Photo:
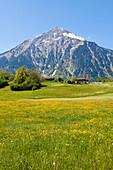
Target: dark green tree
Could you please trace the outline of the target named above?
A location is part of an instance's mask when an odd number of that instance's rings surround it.
[[[11,74],[8,72],[4,71],[0,71],[0,88],[2,88],[9,85],[8,83],[10,80]]]
[[[63,78],[59,77],[58,76],[58,81],[61,82],[65,81],[64,80]]]
[[[0,71],[0,80],[9,80],[10,77],[10,73],[5,71]]]
[[[26,79],[27,77],[27,71],[23,65],[22,67],[21,67],[17,70],[15,78],[15,82],[18,84],[22,84]]]
[[[99,76],[97,79],[97,82],[101,82],[102,80]]]
[[[9,81],[13,81],[15,79],[15,75],[14,74],[10,74]]]
[[[34,81],[36,83],[40,84],[41,78],[41,77],[38,73],[34,68],[30,68],[32,69],[27,69],[26,72],[27,79],[26,77],[27,81],[29,78],[30,81]]]
[[[23,67],[21,67],[17,70],[16,75],[14,81],[10,86],[11,90],[18,90],[16,91],[23,90],[32,90],[30,89],[34,90],[40,87],[41,85],[40,81],[41,82],[40,76],[37,71],[33,68],[29,69],[25,69],[25,67],[21,66]]]

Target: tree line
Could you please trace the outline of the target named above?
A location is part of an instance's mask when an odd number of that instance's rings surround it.
[[[11,90],[15,91],[30,90],[34,90],[39,88],[43,85],[41,85],[41,81],[45,80],[44,79],[34,68],[28,69],[27,69],[23,66],[21,67],[17,70],[16,75],[11,74],[8,72],[4,71],[0,71],[0,88],[2,88],[9,85]],[[113,80],[109,78],[110,79],[103,79],[100,77],[98,77],[97,80],[97,82],[104,82],[113,81]],[[62,83],[65,82],[67,82],[67,81],[60,77],[58,77],[58,78],[53,81],[57,81]],[[70,82],[74,82],[78,80],[76,79],[78,78],[74,77],[70,80]]]

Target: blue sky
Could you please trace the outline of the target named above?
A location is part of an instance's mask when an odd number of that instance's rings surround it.
[[[24,40],[31,39],[38,35],[48,31],[53,28],[57,26],[64,28],[69,31],[81,36],[90,41],[94,41],[100,46],[111,49],[113,49],[113,0],[0,0],[0,53],[4,52],[16,46],[24,41]]]

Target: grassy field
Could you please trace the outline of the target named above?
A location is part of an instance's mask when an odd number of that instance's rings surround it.
[[[88,100],[84,101],[29,101],[21,102],[17,101],[13,102],[0,102],[1,125],[0,128],[1,133],[0,140],[0,169],[22,170],[31,169],[57,169],[55,170],[64,169],[109,169],[109,170],[113,168],[113,100],[99,100],[93,101]]]
[[[2,89],[0,89],[0,101],[13,101],[27,99],[43,99],[48,98],[46,99],[53,98],[79,98],[91,96],[97,96],[105,94],[105,95],[110,93],[113,94],[113,83],[106,83],[98,85],[97,84],[79,85],[72,85],[60,83],[52,82],[45,82],[42,84],[46,86],[34,91],[11,91],[9,87],[6,87]]]
[[[36,170],[48,169],[50,170],[83,169],[104,169],[113,170],[113,98],[113,83],[108,83],[97,85],[93,84],[85,85],[71,85],[59,83],[50,83],[46,82],[42,88],[34,91],[29,91],[17,92],[11,91],[8,86],[0,90],[0,170],[8,169],[15,170]],[[32,101],[16,101],[18,100],[34,100]]]

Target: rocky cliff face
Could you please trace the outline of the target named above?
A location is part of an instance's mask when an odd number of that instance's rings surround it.
[[[33,67],[37,69],[41,74],[48,76],[53,76],[57,77],[60,76],[64,78],[68,78],[72,76],[79,77],[86,77],[95,79],[99,76],[103,77],[104,78],[109,77],[113,77],[113,51],[99,47],[98,45],[93,42],[90,42],[81,37],[69,32],[62,28],[57,27],[48,32],[40,35],[31,40],[24,41],[24,42],[16,47],[5,53],[1,54],[0,55],[0,70],[4,70],[9,72],[11,73],[15,73],[18,68],[22,66],[29,68]]]

